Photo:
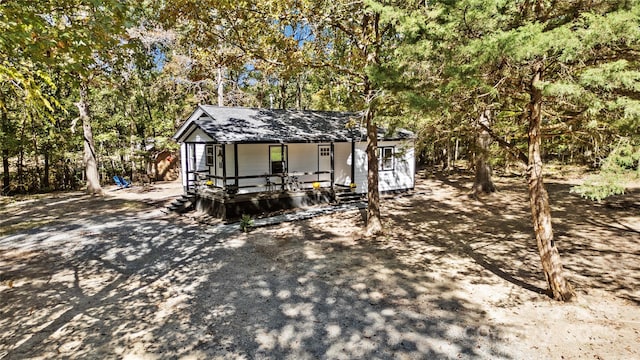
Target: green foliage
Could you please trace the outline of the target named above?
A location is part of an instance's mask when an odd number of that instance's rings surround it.
[[[175,128],[175,119],[183,116],[183,103],[183,93],[158,80],[157,72],[152,61],[152,51],[159,48],[142,24],[149,25],[154,23],[148,2],[79,0],[71,2],[65,0],[15,1],[0,2],[0,29],[4,35],[0,38],[0,113],[2,120],[0,131],[0,148],[2,155],[10,164],[10,173],[2,174],[3,182],[10,180],[9,190],[23,192],[75,188],[81,175],[82,131],[76,131],[78,90],[79,82],[89,83],[92,124],[96,132],[99,167],[104,178],[110,178],[109,169],[118,168],[118,173],[135,161],[138,169],[146,167],[139,150],[152,141],[158,150],[175,148],[175,144],[168,144],[168,140]]]
[[[0,130],[1,147],[12,159],[22,153],[31,172],[40,173],[44,153],[59,174],[65,157],[79,158],[83,137],[69,130],[78,113],[74,105],[78,98],[77,85],[80,80],[90,83],[90,102],[100,167],[105,177],[114,169],[145,168],[150,155],[142,148],[172,149],[176,146],[169,140],[179,121],[187,117],[196,103],[217,103],[217,70],[222,68],[225,105],[268,107],[272,96],[276,106],[331,110],[374,110],[377,122],[391,128],[402,126],[418,132],[417,147],[422,157],[437,159],[459,139],[466,157],[472,154],[478,116],[486,107],[494,110],[492,129],[499,137],[520,151],[526,147],[527,124],[521,119],[530,99],[527,92],[533,67],[540,63],[544,69],[542,81],[532,85],[543,90],[544,132],[547,155],[598,164],[620,136],[636,142],[640,135],[640,64],[636,55],[640,49],[639,5],[635,2],[511,2],[502,0],[422,1],[351,1],[271,0],[249,1],[187,0],[160,2],[65,0],[27,1],[0,1],[0,109],[8,115]],[[494,144],[492,151],[497,158],[507,154]]]
[[[473,123],[483,109],[490,108],[496,112],[492,128],[496,135],[522,149],[527,143],[527,126],[522,120],[530,102],[528,86],[538,87],[543,90],[543,131],[551,153],[568,152],[582,154],[593,161],[604,156],[611,143],[620,135],[638,139],[640,126],[638,118],[639,71],[640,67],[636,54],[640,49],[640,4],[598,1],[587,4],[579,3],[517,2],[464,0],[459,2],[436,1],[421,10],[407,11],[411,19],[398,28],[403,40],[395,54],[395,65],[401,72],[400,81],[407,85],[400,99],[410,99],[408,112],[420,112],[417,116],[432,119],[422,122],[426,133],[447,137],[451,129],[466,130],[468,141],[472,143],[475,130]],[[542,80],[531,85],[533,70],[537,65],[543,68]],[[431,102],[417,100],[421,97],[435,99]],[[433,139],[427,142],[436,146],[440,140]]]
[[[609,155],[604,161],[600,171],[596,174],[589,176],[581,185],[573,187],[571,191],[591,200],[600,201],[611,195],[615,195],[624,194],[626,186],[630,181],[640,178],[640,144],[634,144],[628,139],[622,139],[614,148]]]
[[[245,232],[245,233],[250,231],[254,226],[254,222],[253,218],[249,215],[245,214],[243,214],[240,220],[240,227],[241,231]]]

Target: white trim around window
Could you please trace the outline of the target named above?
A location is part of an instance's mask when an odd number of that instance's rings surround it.
[[[209,144],[205,146],[206,164],[206,166],[214,166],[215,164],[215,159],[214,146]]]
[[[379,171],[393,171],[395,163],[395,147],[391,146],[387,146],[383,147],[378,147],[378,157]]]

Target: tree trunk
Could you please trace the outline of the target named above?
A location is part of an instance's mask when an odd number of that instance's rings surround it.
[[[24,151],[22,143],[19,146],[18,156],[17,169],[17,189],[18,193],[24,194],[25,193],[27,188],[26,187],[24,176]]]
[[[378,130],[374,120],[374,101],[377,96],[368,77],[365,75],[363,93],[365,96],[365,118],[367,138],[367,147],[366,149],[368,165],[368,174],[367,179],[368,183],[367,198],[368,196],[366,236],[372,236],[382,233],[383,229],[380,211],[379,179],[378,162],[378,146],[377,142]],[[365,46],[362,48],[366,59],[367,66],[379,66],[380,64],[378,55],[382,41],[379,27],[380,13],[374,13],[372,17],[369,13],[364,15],[363,23],[363,35],[370,31],[373,38],[375,40],[373,46]],[[366,29],[368,23],[371,27],[369,31]]]
[[[224,106],[224,87],[223,74],[223,70],[221,66],[220,65],[217,69],[217,98],[219,108]]]
[[[451,157],[450,152],[450,143],[451,139],[447,138],[446,142],[445,140],[444,146],[441,150],[440,163],[441,161],[441,168],[442,172],[449,172],[450,170]]]
[[[296,107],[298,110],[302,110],[302,84],[303,80],[301,75],[298,75],[296,83]]]
[[[90,112],[88,100],[88,87],[86,82],[82,81],[80,87],[80,101],[75,104],[79,110],[80,120],[82,121],[84,141],[84,154],[83,158],[85,169],[87,187],[86,191],[90,194],[95,194],[102,195],[102,190],[99,177],[97,165],[97,156],[94,143],[90,119]]]
[[[9,194],[10,188],[10,182],[9,153],[9,143],[8,139],[9,129],[9,124],[8,113],[5,107],[0,108],[1,114],[1,123],[4,140],[1,142],[2,150],[3,178],[3,184],[1,189],[0,194],[5,195]],[[4,94],[0,94],[0,103],[5,104],[4,98]]]
[[[31,118],[32,138],[33,150],[34,162],[36,170],[36,177],[35,175],[32,181],[36,184],[31,184],[32,188],[37,191],[41,190],[42,183],[41,179],[38,175],[42,172],[40,170],[39,155],[39,151],[37,137],[37,132],[35,124],[35,120],[32,113],[30,111],[29,116],[30,120]]]
[[[5,148],[2,151],[3,174],[3,185],[2,190],[0,194],[5,195],[9,194],[10,188],[9,155],[9,150]]]
[[[50,146],[48,142],[46,142],[42,149],[43,153],[44,161],[44,172],[42,182],[42,186],[48,191],[50,188],[50,178],[49,180],[50,174]]]
[[[280,109],[286,109],[286,84],[285,82],[281,80],[280,89]]]
[[[366,236],[372,236],[381,233],[383,229],[381,221],[380,208],[379,183],[378,162],[377,149],[378,151],[377,140],[377,127],[373,120],[373,112],[369,104],[365,112],[365,119],[367,134],[367,146],[366,150],[368,162],[368,174],[367,178],[368,182],[367,199],[368,197]]]
[[[452,155],[451,142],[452,138],[450,136],[447,140],[446,147],[446,168],[449,173],[452,169]]]
[[[453,163],[453,167],[455,168],[457,167],[457,163],[459,156],[459,139],[460,138],[456,137],[455,144],[454,154]]]
[[[528,186],[533,225],[544,274],[553,298],[560,301],[568,301],[576,295],[564,275],[564,271],[559,254],[553,238],[552,221],[548,195],[543,182],[541,148],[541,119],[542,91],[535,86],[541,79],[542,70],[539,63],[534,70],[534,75],[530,85],[530,92],[531,98],[528,111],[529,123],[529,143],[528,148],[529,152],[527,173],[528,177]]]
[[[144,135],[144,124],[139,128],[135,122],[135,116],[128,116],[128,109],[125,103],[125,117],[131,117],[130,132],[130,152],[129,156],[130,166],[131,171],[129,175],[132,182],[135,181],[136,167],[135,161],[136,139],[136,133],[144,143],[145,136]],[[142,134],[139,133],[142,128]],[[143,143],[143,150],[145,147]],[[102,149],[102,143],[101,146]]]
[[[495,186],[492,181],[492,169],[488,163],[489,151],[489,147],[491,143],[491,136],[481,125],[479,128],[479,133],[476,142],[476,154],[477,152],[475,171],[475,176],[473,188],[473,194],[476,198],[481,193],[492,193],[496,191]],[[490,127],[491,110],[487,109],[480,115],[479,123],[487,127]]]
[[[27,189],[25,185],[24,170],[24,147],[25,139],[24,141],[25,136],[26,122],[26,117],[23,113],[23,119],[21,128],[20,133],[20,139],[18,145],[18,151],[17,174],[17,191],[20,193],[25,193]]]

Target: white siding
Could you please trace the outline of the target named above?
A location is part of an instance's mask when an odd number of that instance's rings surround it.
[[[181,142],[180,146],[180,150],[181,176],[183,188],[187,189],[186,188],[187,184],[187,177],[186,175],[188,158],[187,157],[187,144]]]
[[[269,150],[269,146],[280,146],[276,144],[238,144],[239,162],[239,176],[259,176],[271,173],[270,165]],[[318,170],[318,144],[296,144],[286,144],[288,155],[288,172],[292,174],[313,173]],[[256,185],[255,187],[238,189],[242,193],[265,191],[266,178],[261,177],[254,179],[242,179],[238,182],[240,186]],[[305,182],[309,182],[316,181],[319,176],[311,174],[305,174],[303,175],[297,175],[301,188],[311,188],[311,183],[306,184]],[[233,157],[227,152],[228,165],[228,177],[232,178],[233,168]],[[323,176],[326,180],[322,182],[322,186],[330,186],[330,174],[326,174]],[[279,183],[281,181],[275,177],[270,177],[271,181]],[[231,167],[229,167],[229,162],[231,162]],[[234,183],[230,180],[229,184]]]
[[[229,185],[234,184],[235,170],[235,161],[234,144],[224,144],[226,161],[225,167],[226,169],[226,175],[227,181],[225,182]],[[239,147],[243,145],[238,145]],[[239,164],[240,167],[240,161]]]
[[[289,158],[288,169],[289,173],[312,172],[317,171],[318,148],[318,144],[288,144],[288,154]]]
[[[349,186],[352,181],[351,176],[351,163],[352,159],[351,154],[351,143],[335,143],[334,146],[334,159],[335,183],[340,185]]]
[[[213,140],[200,129],[196,128],[189,136],[185,141],[186,142],[213,142]]]
[[[356,191],[360,193],[367,193],[367,165],[366,142],[357,142],[355,146],[355,154],[351,155],[351,143],[334,143],[334,176],[335,184],[347,186],[353,181],[357,186]],[[413,141],[382,141],[377,144],[381,147],[394,146],[394,163],[393,170],[385,171],[379,171],[379,191],[387,191],[409,189],[413,188],[415,183],[415,166]],[[240,193],[256,192],[265,191],[266,180],[261,176],[270,173],[269,146],[274,144],[238,144],[238,176],[260,176],[254,179],[239,179],[239,186],[254,186],[239,189]],[[288,173],[315,173],[318,169],[318,144],[308,144],[287,144],[288,150]],[[211,175],[215,174],[214,166],[207,166],[205,144],[197,144],[193,145],[182,143],[181,149],[182,185],[187,186],[186,170],[191,157],[191,146],[195,147],[196,163],[196,168],[199,172],[208,170]],[[233,144],[225,144],[227,185],[234,185],[235,156]],[[317,175],[299,175],[300,187],[311,187],[311,184],[302,184],[319,179]],[[208,141],[206,135],[197,130],[189,137],[188,141]],[[322,186],[329,186],[330,175],[323,175]],[[355,177],[351,180],[351,171],[352,161],[355,166]],[[194,171],[193,166],[189,164],[189,171]],[[272,176],[271,181],[280,182]],[[222,176],[221,170],[217,176]]]
[[[293,174],[310,173],[314,173],[318,171],[318,144],[313,143],[311,144],[288,144],[289,150],[289,154],[288,172]],[[312,174],[307,175],[299,175],[297,176],[300,183],[300,187],[311,187],[311,184],[303,184],[303,182],[310,182],[317,181],[319,175]],[[330,180],[328,181],[323,181],[321,186],[330,186]],[[330,176],[323,175],[323,179],[330,179]]]
[[[239,164],[239,175],[242,176],[257,175],[264,174],[269,172],[269,146],[266,144],[238,144]]]
[[[379,191],[387,191],[413,189],[415,182],[415,168],[414,149],[412,141],[380,141],[377,147],[394,147],[394,165],[393,170],[383,171],[379,171]],[[356,144],[356,152],[355,157],[356,161],[355,182],[357,185],[357,193],[365,193],[368,187],[367,182],[367,166],[366,143],[360,142]]]
[[[269,172],[269,144],[238,144],[238,157],[239,155],[238,170],[239,176],[253,176],[265,174]],[[239,179],[239,186],[255,185],[255,187],[249,188],[243,188],[239,189],[239,193],[258,192],[266,190],[264,186],[267,181],[263,178],[259,178],[255,179]]]
[[[213,140],[205,134],[202,130],[196,128],[183,143],[180,144],[181,164],[181,170],[182,186],[186,189],[189,178],[187,171],[191,172],[195,171],[205,171],[210,170],[211,175],[214,173],[214,169],[206,165],[206,156],[205,147],[206,145],[201,142],[210,142]],[[193,162],[193,153],[195,150],[195,165]],[[185,133],[189,131],[188,127]]]
[[[367,177],[367,171],[368,167],[367,165],[366,142],[357,142],[355,148],[355,153],[353,156],[355,163],[355,176],[356,192],[359,193],[366,193],[368,188]]]
[[[393,170],[379,171],[379,187],[380,191],[387,191],[409,189],[414,187],[414,178],[415,168],[414,153],[412,143],[393,141],[394,142],[384,141],[378,143],[378,147],[385,147],[394,146],[394,159]]]
[[[195,144],[196,163],[196,167],[197,171],[205,171],[209,170],[209,168],[206,163],[206,157],[205,144]]]
[[[181,158],[181,169],[182,185],[186,188],[189,179],[194,179],[193,175],[187,174],[187,170],[191,173],[194,171],[205,171],[209,168],[206,165],[206,161],[205,144],[190,144],[182,143],[180,148]],[[193,161],[193,155],[195,151],[195,164]]]

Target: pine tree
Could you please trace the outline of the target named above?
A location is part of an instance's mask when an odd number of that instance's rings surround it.
[[[549,202],[543,179],[542,137],[547,128],[564,129],[569,133],[576,128],[604,128],[614,134],[624,129],[615,123],[624,118],[626,123],[637,123],[638,95],[638,61],[634,55],[639,49],[639,5],[633,3],[598,1],[588,3],[535,1],[513,2],[467,0],[458,2],[430,2],[422,11],[405,13],[408,19],[403,29],[406,46],[401,47],[402,59],[398,63],[405,81],[437,98],[435,111],[455,113],[458,119],[470,118],[469,113],[487,107],[495,110],[495,123],[491,133],[496,140],[519,159],[526,161],[529,192],[534,229],[545,276],[553,298],[568,301],[575,295],[565,277],[553,235]],[[524,154],[524,138],[528,155]]]

